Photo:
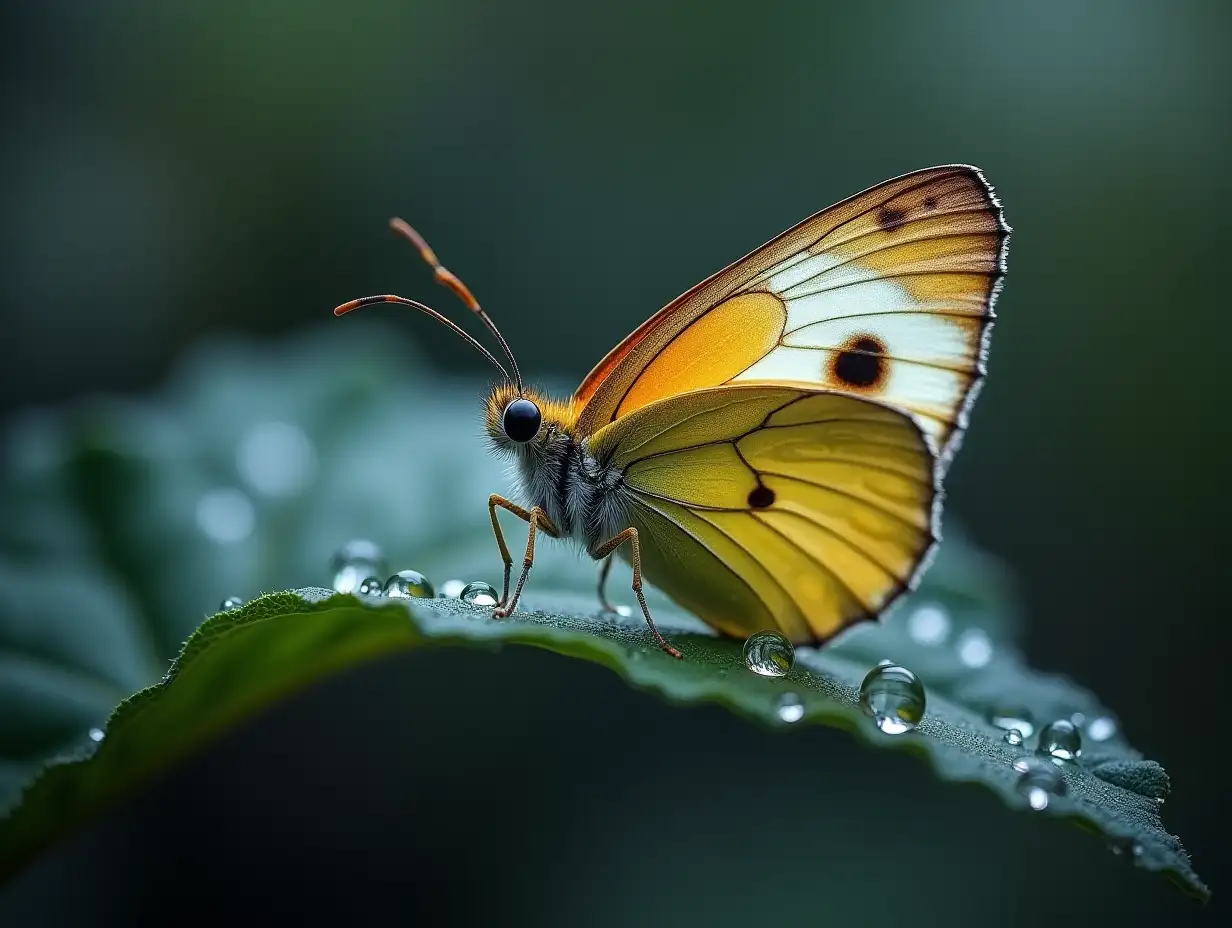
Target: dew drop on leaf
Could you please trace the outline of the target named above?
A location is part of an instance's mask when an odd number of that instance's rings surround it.
[[[435,594],[433,586],[425,576],[417,571],[406,569],[398,572],[388,578],[384,585],[384,593],[391,598],[432,598]]]
[[[498,599],[497,593],[494,587],[484,581],[475,581],[467,584],[461,592],[459,598],[469,604],[484,607],[496,606]]]
[[[1021,731],[1016,728],[1011,728],[1005,731],[1004,738],[1005,743],[1014,746],[1018,746],[1023,745],[1024,737]]]
[[[90,728],[88,733],[91,740],[95,742],[100,742],[104,739],[105,735],[102,729],[95,727]]]
[[[902,666],[891,663],[877,665],[865,677],[860,689],[860,705],[865,714],[871,716],[879,729],[886,734],[898,735],[913,730],[920,722],[925,712],[926,696],[923,684],[913,672]]]
[[[332,587],[337,592],[348,593],[357,591],[360,584],[367,577],[384,575],[388,567],[384,554],[378,545],[368,539],[352,539],[336,551],[331,558],[330,569],[334,576]]]
[[[907,621],[907,631],[912,639],[921,645],[940,645],[949,637],[951,622],[948,612],[941,605],[930,603],[918,606],[909,615]]]
[[[1038,751],[1058,759],[1068,761],[1076,759],[1081,754],[1081,734],[1075,725],[1067,719],[1058,719],[1042,727],[1039,737]]]
[[[379,597],[384,595],[384,583],[379,577],[373,576],[369,576],[359,583],[358,592],[362,595],[374,597]]]
[[[797,694],[788,692],[781,695],[776,703],[776,713],[779,719],[788,723],[794,723],[803,718],[805,709],[802,701]]]
[[[436,595],[441,598],[459,598],[464,590],[468,585],[466,581],[459,579],[450,579],[442,583]]]
[[[1025,708],[1017,706],[1003,705],[994,708],[989,714],[989,721],[993,726],[1006,730],[1017,729],[1023,738],[1029,738],[1035,732],[1035,725],[1030,714]]]
[[[778,632],[767,630],[755,633],[746,640],[743,651],[746,667],[755,673],[770,677],[784,677],[792,668],[794,661],[794,647],[790,641]]]
[[[1064,779],[1060,771],[1052,764],[1032,758],[1020,758],[1014,762],[1013,767],[1019,774],[1016,786],[1017,791],[1026,798],[1029,806],[1036,811],[1041,811],[1047,808],[1053,797],[1066,794],[1067,789]]]
[[[244,601],[241,597],[235,596],[228,596],[220,604],[220,611],[231,611],[239,608],[244,605]]]

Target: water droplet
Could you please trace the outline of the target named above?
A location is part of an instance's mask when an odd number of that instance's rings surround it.
[[[105,735],[104,731],[102,729],[95,727],[90,727],[88,734],[90,739],[95,742],[100,742],[104,739]]]
[[[993,644],[987,633],[979,629],[968,629],[961,634],[956,642],[956,649],[960,660],[964,665],[976,669],[986,666],[992,659],[994,651]]]
[[[466,581],[459,579],[450,579],[441,584],[437,594],[440,598],[459,598],[467,585]]]
[[[416,571],[408,569],[397,572],[388,578],[384,585],[384,593],[391,598],[433,598],[434,590],[429,580],[422,574]]]
[[[877,667],[884,667],[893,665],[894,662],[888,658],[883,658],[878,662]]]
[[[989,715],[989,722],[994,726],[1005,730],[1016,729],[1020,732],[1023,738],[1030,738],[1035,731],[1035,726],[1030,714],[1024,707],[1008,706],[995,707]]]
[[[334,575],[333,588],[336,592],[348,593],[357,591],[362,581],[368,577],[385,575],[388,566],[381,548],[373,542],[365,539],[353,539],[345,544],[332,555],[330,562],[330,568]]]
[[[1018,746],[1023,745],[1024,737],[1021,731],[1016,728],[1009,728],[1004,735],[1004,741],[1011,746]]]
[[[460,594],[460,599],[465,602],[476,606],[487,607],[495,606],[498,601],[497,591],[491,585],[481,581],[475,581],[466,585]]]
[[[1110,838],[1107,845],[1114,855],[1121,856],[1128,852],[1133,858],[1140,858],[1144,852],[1143,844],[1131,838]]]
[[[1117,725],[1114,719],[1107,716],[1101,716],[1092,720],[1086,728],[1086,735],[1094,742],[1102,742],[1111,738],[1117,733]]]
[[[884,733],[896,735],[910,731],[918,725],[924,715],[926,698],[924,686],[915,674],[906,668],[895,664],[879,664],[866,675],[860,689],[860,704],[863,711],[873,718],[878,728]]]
[[[384,595],[384,583],[377,576],[370,576],[361,581],[358,587],[359,594],[366,596],[379,597]]]
[[[236,454],[236,467],[242,479],[256,492],[273,497],[285,497],[295,495],[307,486],[316,470],[316,455],[312,443],[304,431],[299,426],[286,422],[270,421],[255,424],[245,433],[238,446]]]
[[[951,625],[949,614],[941,605],[929,603],[919,606],[912,611],[907,620],[907,628],[909,636],[918,643],[925,645],[937,645],[943,643],[949,636]]]
[[[1081,734],[1074,724],[1067,719],[1058,719],[1042,727],[1039,736],[1038,751],[1058,759],[1067,761],[1076,759],[1081,753]]]
[[[198,528],[211,540],[220,544],[229,544],[243,540],[252,533],[255,523],[255,509],[247,495],[235,488],[217,488],[207,492],[198,499],[195,512]]]
[[[625,617],[630,617],[632,614],[632,609],[626,605],[618,605],[614,608],[618,616]]]
[[[220,611],[231,611],[239,608],[244,605],[244,601],[241,597],[235,596],[227,596],[221,603],[219,607]]]
[[[778,632],[766,630],[755,633],[746,640],[743,651],[746,665],[751,671],[764,676],[775,677],[784,677],[791,669],[794,662],[794,647],[790,641]]]
[[[1063,776],[1057,768],[1051,764],[1031,758],[1018,758],[1012,766],[1020,774],[1016,786],[1018,792],[1026,797],[1028,804],[1033,810],[1041,811],[1047,808],[1052,798],[1066,793],[1067,789]]]
[[[805,710],[802,700],[797,694],[788,692],[781,695],[776,704],[776,712],[779,719],[788,723],[794,723],[803,718]]]

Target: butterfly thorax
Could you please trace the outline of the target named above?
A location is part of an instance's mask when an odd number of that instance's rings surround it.
[[[535,506],[541,507],[564,536],[592,548],[628,526],[628,500],[621,471],[599,460],[590,453],[588,438],[579,436],[576,426],[577,415],[570,403],[557,401],[531,390],[524,390],[522,395],[539,406],[543,419],[537,434],[528,442],[518,443],[509,439],[501,425],[501,415],[506,406],[520,395],[512,385],[500,385],[487,398],[485,413],[487,431],[492,448],[513,462],[519,501],[528,508]]]

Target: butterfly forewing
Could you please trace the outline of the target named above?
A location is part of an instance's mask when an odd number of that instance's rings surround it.
[[[762,628],[776,628],[797,643],[821,643],[852,623],[874,617],[911,584],[934,540],[933,507],[936,494],[934,458],[921,430],[909,416],[879,403],[832,392],[785,387],[735,384],[660,400],[623,417],[594,434],[592,445],[596,455],[622,471],[631,506],[630,519],[642,538],[642,565],[648,580],[713,626],[732,635],[745,635]]]
[[[1001,276],[1008,230],[990,187],[976,169],[962,165],[933,168],[896,178],[818,213],[671,302],[609,354],[584,381],[574,398],[582,411],[578,426],[587,433],[664,397],[729,383],[767,382],[824,388],[879,400],[909,412],[940,449],[950,450],[964,427],[965,411],[983,374],[984,345]]]

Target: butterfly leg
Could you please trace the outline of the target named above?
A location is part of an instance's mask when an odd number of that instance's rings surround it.
[[[612,564],[612,557],[606,557],[601,561],[597,586],[597,592],[602,612],[607,613],[618,613],[618,609],[608,600],[605,590],[607,580],[611,570]]]
[[[632,550],[633,577],[632,588],[637,598],[649,627],[656,641],[665,652],[678,659],[683,659],[681,652],[669,644],[659,631],[653,620],[642,590],[640,547],[638,532],[631,526],[588,553],[595,560],[608,559],[622,543],[630,543]]]
[[[493,614],[495,618],[503,618],[512,613],[526,581],[530,569],[533,564],[536,530],[540,529],[551,537],[559,537],[559,532],[541,507],[534,507],[528,510],[496,494],[492,494],[489,499],[489,509],[493,528],[504,564],[504,588],[501,599]],[[512,560],[496,515],[497,506],[528,522],[528,538],[522,571],[512,597],[509,596],[509,586],[512,564]]]

